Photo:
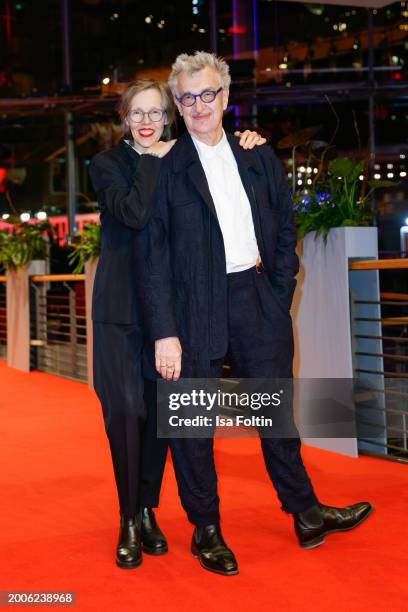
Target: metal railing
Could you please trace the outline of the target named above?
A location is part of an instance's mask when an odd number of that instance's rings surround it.
[[[390,458],[408,461],[408,276],[405,271],[408,267],[408,259],[388,259],[384,260],[358,260],[349,262],[350,286],[351,329],[354,377],[359,381],[359,391],[356,397],[356,410],[357,430],[363,433],[359,436],[359,448],[364,452],[386,455]],[[404,292],[395,290],[395,281],[405,288]]]
[[[30,362],[31,368],[85,382],[87,381],[87,342],[84,274],[65,275],[39,275],[30,277],[30,325],[31,347]]]
[[[0,359],[6,359],[7,355],[7,301],[6,280],[6,276],[0,274]]]

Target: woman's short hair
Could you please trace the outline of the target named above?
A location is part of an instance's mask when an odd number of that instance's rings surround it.
[[[183,72],[190,76],[208,66],[216,70],[219,76],[220,84],[223,88],[228,89],[231,83],[231,79],[228,65],[224,59],[212,53],[201,51],[197,51],[192,55],[190,55],[185,53],[178,55],[172,66],[172,68],[168,83],[173,94],[177,95],[177,78],[180,73]]]
[[[163,139],[168,140],[171,136],[171,128],[175,119],[175,109],[174,102],[167,84],[157,79],[152,79],[147,78],[137,80],[128,84],[121,96],[118,106],[118,112],[121,120],[123,136],[131,139],[132,137],[130,129],[126,122],[126,118],[129,112],[134,96],[144,91],[155,89],[160,93],[163,104],[163,109],[166,114],[166,124],[163,133]]]

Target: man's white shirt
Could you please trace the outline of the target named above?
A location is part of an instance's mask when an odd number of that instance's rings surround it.
[[[250,203],[240,177],[236,161],[224,131],[222,138],[216,146],[210,146],[192,137],[205,173],[223,236],[226,260],[226,269],[227,273],[242,271],[255,266],[259,253],[255,233]]]

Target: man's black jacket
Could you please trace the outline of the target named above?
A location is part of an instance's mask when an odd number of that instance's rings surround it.
[[[188,133],[178,140],[162,163],[156,201],[149,223],[141,234],[145,263],[138,283],[140,297],[149,334],[152,340],[176,335],[180,337],[185,359],[204,360],[220,358],[226,354],[228,344],[226,263],[223,239],[206,178],[195,147]],[[256,237],[265,272],[269,276],[274,308],[287,317],[296,283],[295,276],[298,271],[298,259],[295,253],[296,239],[291,200],[286,177],[280,162],[268,146],[256,147],[252,150],[244,150],[239,146],[237,138],[227,134],[251,206]]]

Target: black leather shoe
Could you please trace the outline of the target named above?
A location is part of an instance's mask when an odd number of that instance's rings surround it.
[[[238,569],[237,562],[233,553],[227,546],[222,535],[219,524],[202,527],[196,527],[193,534],[191,547],[191,551],[194,557],[198,558],[202,567],[215,573],[228,576],[238,574]]]
[[[168,546],[164,535],[158,525],[153,510],[149,508],[143,508],[141,518],[141,539],[143,552],[153,555],[162,555],[168,552]]]
[[[321,504],[316,505],[304,512],[293,514],[295,530],[297,536],[301,547],[307,549],[313,548],[321,545],[324,541],[323,536],[331,533],[353,529],[360,524],[371,514],[373,507],[367,502],[362,502],[341,508],[333,507]]]
[[[140,536],[140,529],[137,517],[128,518],[122,515],[120,522],[120,528],[119,539],[116,551],[116,563],[120,568],[127,569],[132,569],[138,567],[142,562],[142,554]]]

